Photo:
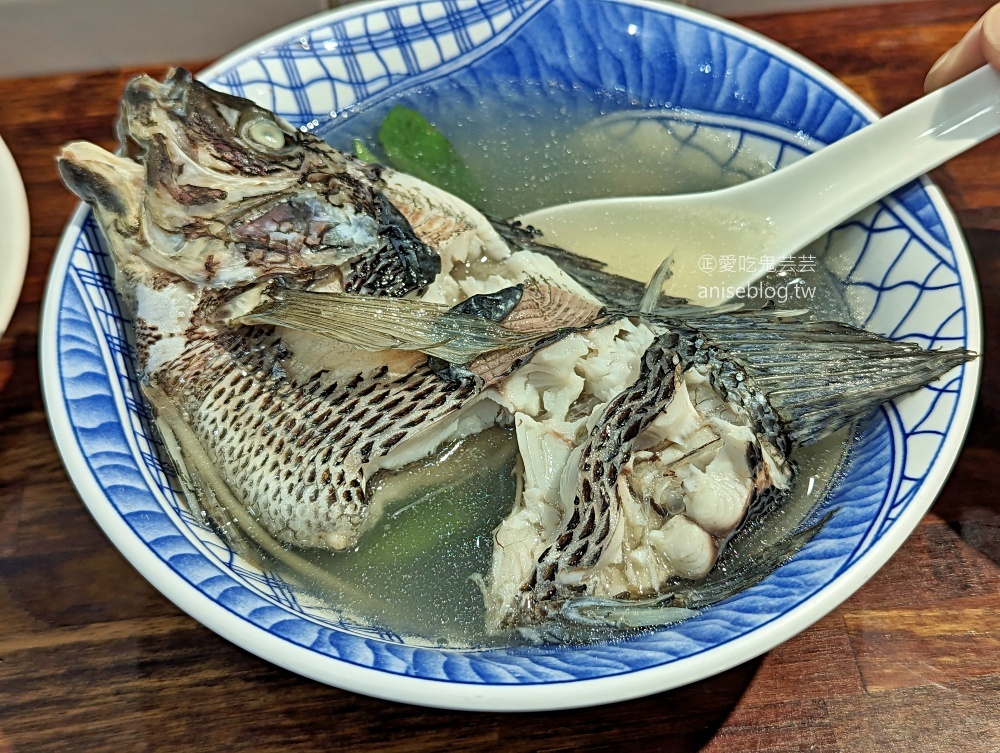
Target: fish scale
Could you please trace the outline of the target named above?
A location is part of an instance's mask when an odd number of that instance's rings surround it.
[[[286,352],[276,334],[248,327],[246,332],[227,332],[192,348],[179,360],[159,370],[154,383],[182,408],[202,444],[230,484],[267,529],[284,543],[305,546],[328,546],[336,540],[340,549],[354,544],[367,524],[369,465],[385,458],[392,450],[425,428],[458,412],[477,390],[473,380],[442,380],[425,367],[396,378],[383,366],[328,385],[319,374],[299,385],[277,366]]]

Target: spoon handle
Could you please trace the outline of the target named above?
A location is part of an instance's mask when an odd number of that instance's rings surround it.
[[[910,104],[768,177],[768,191],[755,190],[752,181],[744,185],[746,190],[739,203],[770,218],[779,230],[775,251],[778,258],[791,253],[900,186],[1000,132],[1000,73],[986,66]],[[786,241],[796,247],[784,249]]]

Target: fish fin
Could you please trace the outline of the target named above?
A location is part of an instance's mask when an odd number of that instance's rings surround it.
[[[256,308],[238,319],[239,323],[276,325],[326,336],[371,351],[391,349],[420,351],[449,363],[464,364],[487,352],[535,342],[540,335],[517,333],[484,317],[450,309],[444,305],[409,299],[381,297],[348,293],[325,293],[294,290],[275,285],[266,291]]]
[[[673,256],[671,253],[662,261],[648,284],[640,301],[638,309],[640,313],[646,314],[655,311],[662,295],[662,288],[667,279],[672,276]]]
[[[524,284],[517,284],[493,293],[480,294],[474,295],[459,303],[449,310],[453,313],[474,316],[493,322],[500,322],[507,317],[522,299],[525,288]]]
[[[170,410],[173,406],[168,397],[157,387],[145,383],[142,388],[147,401],[153,406],[156,426],[167,453],[171,459],[184,499],[192,516],[211,527],[229,546],[237,555],[259,567],[263,566],[244,530],[236,524],[201,471],[200,454],[191,452],[190,438],[186,430],[178,425],[179,418]]]
[[[618,629],[653,627],[663,626],[689,619],[699,614],[697,610],[670,605],[662,598],[639,601],[586,597],[567,601],[562,607],[559,613],[559,618],[573,623],[595,627],[610,627]]]
[[[738,568],[732,569],[716,567],[706,578],[697,581],[677,580],[664,587],[665,592],[655,597],[640,600],[586,597],[567,600],[556,614],[556,619],[563,624],[563,630],[549,630],[553,634],[564,638],[582,629],[594,629],[635,630],[669,625],[697,616],[704,609],[739,593],[757,584],[790,559],[817,534],[836,512],[832,510],[816,523],[787,536]]]
[[[709,337],[734,356],[744,367],[780,418],[793,445],[807,446],[867,415],[881,404],[931,383],[958,366],[976,358],[977,354],[962,348],[947,350],[925,350],[915,343],[890,340],[879,335],[841,323],[805,321],[796,316],[781,315],[776,312],[759,311],[690,320],[684,324]]]
[[[518,284],[490,294],[477,294],[459,303],[450,310],[453,313],[476,316],[488,321],[501,322],[520,302],[524,293],[524,284]],[[464,365],[451,363],[445,360],[432,356],[429,360],[429,368],[441,378],[451,382],[468,378],[477,379],[476,374]]]

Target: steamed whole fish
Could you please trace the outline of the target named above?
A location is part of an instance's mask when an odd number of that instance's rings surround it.
[[[844,427],[881,403],[932,381],[971,357],[966,351],[929,352],[839,324],[809,322],[771,311],[708,310],[642,293],[642,286],[603,273],[598,265],[541,244],[526,230],[487,219],[466,203],[426,183],[384,167],[362,164],[244,99],[211,90],[178,69],[162,83],[141,76],[129,83],[122,101],[119,156],[83,142],[65,146],[58,163],[66,184],[92,206],[116,266],[118,291],[134,311],[139,372],[190,504],[274,552],[286,545],[344,550],[357,546],[385,511],[369,491],[373,477],[431,456],[446,444],[498,424],[514,426],[521,460],[521,491],[495,536],[492,570],[481,581],[492,631],[572,620],[634,625],[668,621],[759,580],[806,541],[809,531],[798,531],[723,584],[712,582],[713,569],[728,541],[779,506],[795,481],[794,451]]]

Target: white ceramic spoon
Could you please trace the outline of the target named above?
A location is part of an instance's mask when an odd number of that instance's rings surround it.
[[[750,271],[729,270],[723,256],[773,259],[776,264],[900,186],[1000,132],[1000,74],[986,66],[942,88],[779,171],[730,188],[688,195],[624,197],[575,202],[535,211],[518,219],[541,230],[545,241],[609,263],[609,270],[647,282],[665,257],[672,254],[672,275],[664,291],[706,305],[722,302],[763,275],[765,268]]]

